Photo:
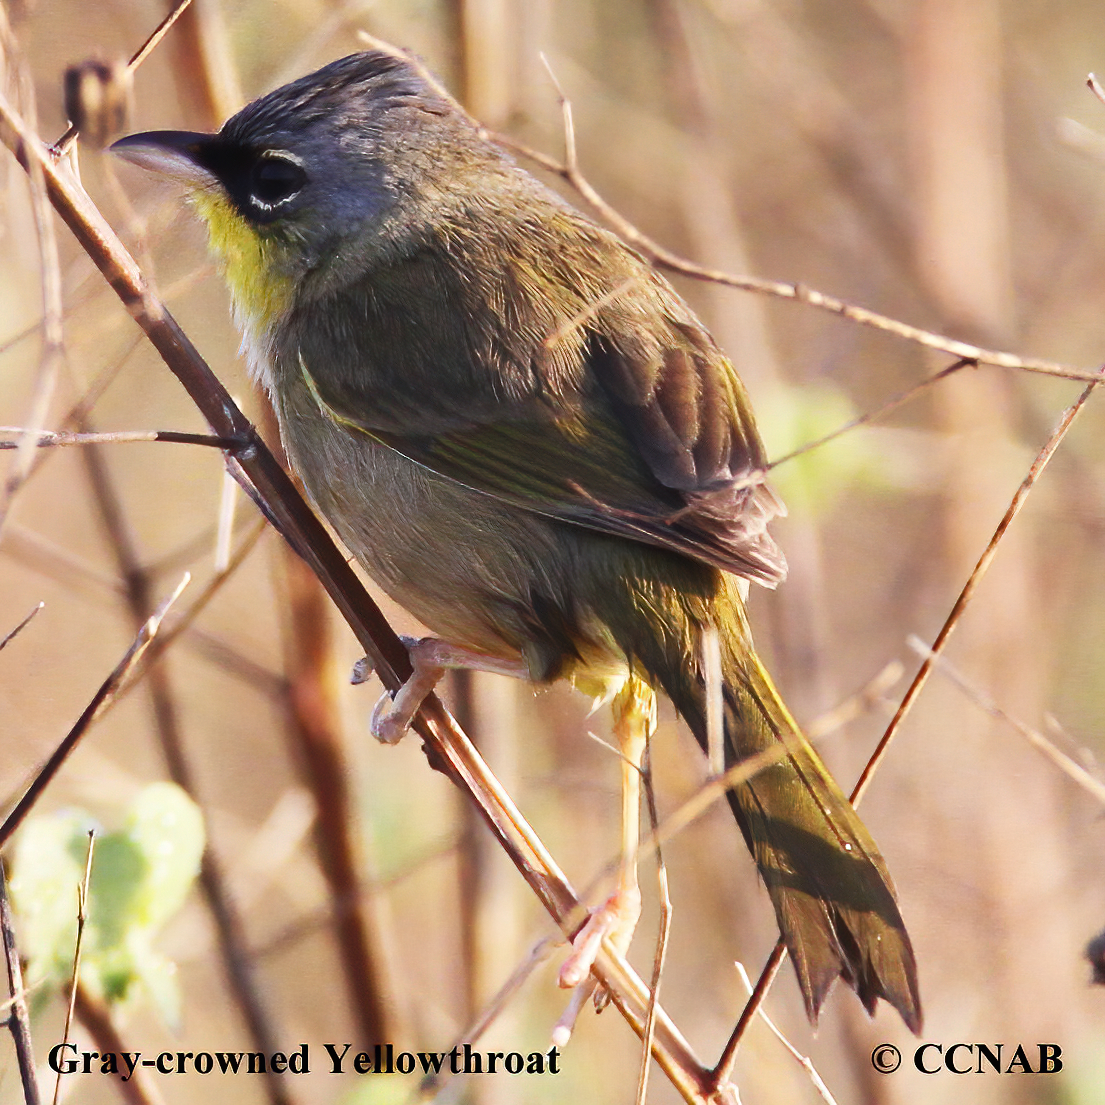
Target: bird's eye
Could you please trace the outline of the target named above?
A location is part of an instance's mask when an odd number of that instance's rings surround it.
[[[259,209],[268,211],[286,202],[299,193],[307,182],[307,174],[298,164],[283,157],[269,157],[259,159],[253,166],[250,176],[250,198]]]

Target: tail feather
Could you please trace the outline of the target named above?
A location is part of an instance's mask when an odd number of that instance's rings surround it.
[[[729,791],[729,802],[768,891],[802,990],[808,1015],[814,1023],[836,978],[843,978],[871,1013],[880,997],[890,1003],[914,1032],[920,1032],[922,1017],[914,955],[886,866],[873,838],[794,721],[754,651],[738,579],[674,557],[659,562],[654,550],[621,572],[624,588],[595,589],[597,613],[623,652],[665,691],[704,749],[707,744],[707,693],[699,653],[703,626],[715,625],[720,643],[726,765],[731,766],[763,752],[779,750],[778,759]]]
[[[853,988],[870,1014],[881,997],[895,1007],[912,1031],[920,1032],[922,1016],[914,955],[886,865],[869,832],[790,715],[755,653],[738,665],[730,661],[724,671],[724,719],[727,767],[782,743],[786,750],[779,759],[730,791],[729,802],[768,891],[801,988],[810,1020],[816,1023],[821,1006],[839,976]],[[701,744],[705,745],[705,687],[700,679],[693,686],[669,687],[657,672]]]

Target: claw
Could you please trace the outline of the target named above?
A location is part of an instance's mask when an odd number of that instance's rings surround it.
[[[413,673],[397,692],[385,694],[375,705],[370,722],[370,731],[381,742],[391,744],[398,742],[410,726],[424,700],[434,689],[447,670],[454,668],[469,668],[520,677],[526,675],[524,663],[469,652],[433,638],[415,639],[403,636],[402,641],[407,646]],[[372,667],[367,657],[354,666],[352,678],[353,683],[363,682]]]
[[[370,733],[380,742],[386,744],[395,744],[405,735],[413,718],[413,713],[404,718],[403,712],[396,708],[396,700],[402,689],[394,697],[391,692],[385,692],[375,704],[370,721]]]
[[[575,988],[586,980],[598,954],[603,939],[609,937],[613,945],[622,953],[628,949],[641,912],[641,896],[636,888],[624,887],[613,894],[601,907],[592,911],[588,919],[572,941],[573,950],[560,969],[557,981],[562,988]]]

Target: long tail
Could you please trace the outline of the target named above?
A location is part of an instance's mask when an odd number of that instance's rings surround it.
[[[740,671],[726,671],[723,692],[727,766],[783,742],[786,755],[728,793],[730,804],[769,893],[801,987],[809,1017],[815,1023],[822,1004],[838,976],[853,988],[870,1014],[881,997],[896,1008],[911,1031],[920,1032],[922,1016],[914,956],[886,865],[868,830],[791,717],[757,656],[753,652]],[[706,735],[700,695],[684,711],[698,740],[704,744]]]
[[[789,713],[753,649],[741,602],[733,586],[723,585],[710,604],[710,621],[716,619],[721,640],[726,766],[782,744],[786,747],[779,759],[730,791],[729,802],[769,893],[801,987],[809,1017],[813,1022],[837,977],[845,979],[871,1013],[880,997],[896,1008],[909,1028],[919,1033],[922,1017],[914,956],[885,863],[871,835]],[[670,594],[652,608],[669,607],[653,624],[660,632],[646,644],[638,631],[631,647],[638,661],[663,688],[705,749],[707,739],[705,682],[692,643],[702,623],[703,608],[672,610]]]

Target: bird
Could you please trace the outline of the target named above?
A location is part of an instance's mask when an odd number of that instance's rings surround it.
[[[743,380],[692,310],[647,260],[518,165],[416,60],[397,51],[373,49],[341,58],[250,103],[214,133],[150,131],[124,137],[111,150],[139,166],[182,181],[224,273],[251,373],[272,400],[285,453],[316,506],[372,579],[435,634],[409,644],[414,675],[373,713],[372,731],[383,740],[397,740],[445,669],[467,666],[519,676],[541,685],[565,679],[611,709],[622,758],[622,857],[615,890],[578,931],[559,980],[581,988],[603,939],[625,950],[641,909],[636,877],[641,757],[656,723],[656,694],[665,694],[705,750],[713,716],[720,714],[726,768],[764,752],[767,766],[728,789],[728,802],[770,897],[812,1023],[838,978],[852,988],[870,1014],[884,998],[915,1033],[923,1023],[916,962],[888,870],[875,841],[791,715],[755,650],[745,604],[750,582],[775,587],[787,568],[767,525],[785,509],[765,481],[766,456]],[[707,639],[716,640],[720,686],[703,656]]]

